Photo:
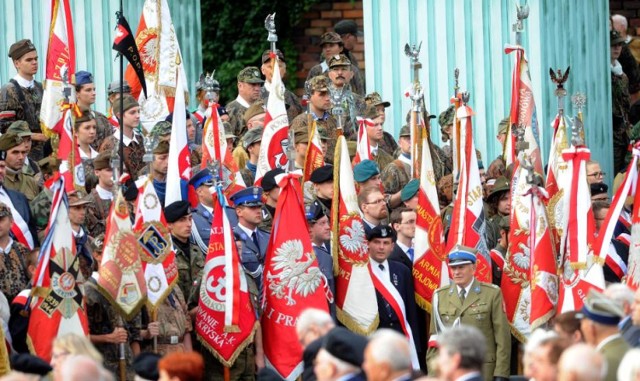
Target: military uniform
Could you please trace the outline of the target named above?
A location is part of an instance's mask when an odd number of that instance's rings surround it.
[[[45,229],[46,229],[51,211],[52,193],[50,189],[45,187],[29,204],[37,232],[39,240],[42,241],[44,237]]]
[[[87,210],[85,224],[90,236],[96,237],[102,234],[106,233],[106,222],[108,218],[113,199],[102,199],[96,187],[91,192],[88,197],[89,202],[87,206]]]
[[[470,325],[479,329],[485,335],[487,348],[482,374],[485,380],[492,380],[494,376],[504,377],[508,378],[510,373],[511,338],[510,333],[510,327],[503,309],[502,294],[498,286],[480,282],[474,279],[469,292],[462,303],[455,284],[438,289],[434,294],[433,313],[430,324],[430,335],[434,335],[449,327],[460,324]],[[436,350],[432,348],[428,352],[427,359],[435,356]],[[436,328],[441,323],[440,327]]]
[[[5,252],[6,248],[2,248],[0,264],[0,289],[9,301],[13,300],[22,290],[28,288],[30,279],[27,270],[26,259],[29,253],[29,249],[15,240],[11,240],[9,251]],[[2,209],[8,211],[7,207],[2,205]],[[5,212],[5,216],[10,215]]]
[[[89,325],[89,335],[103,335],[112,333],[116,327],[124,326],[127,331],[128,338],[128,343],[124,345],[125,349],[126,369],[127,381],[133,381],[135,375],[132,368],[133,353],[131,347],[131,343],[141,341],[140,333],[141,327],[141,315],[137,314],[130,322],[124,322],[118,313],[108,300],[98,290],[97,280],[92,276],[85,284],[85,294],[86,308]],[[95,348],[103,355],[105,368],[114,374],[119,374],[119,345],[110,343],[98,344],[94,343]],[[97,276],[96,272],[93,276]]]
[[[247,129],[244,120],[244,113],[247,111],[248,107],[242,104],[236,99],[228,103],[226,106],[227,111],[229,115],[229,122],[231,126],[231,130],[235,136],[242,136]]]
[[[381,173],[381,179],[386,193],[390,194],[394,194],[402,190],[402,189],[411,179],[410,172],[410,168],[408,164],[397,159],[392,162],[383,169]]]
[[[4,180],[4,185],[7,189],[16,191],[24,195],[30,203],[40,192],[40,188],[36,180],[32,177],[24,174],[21,170],[17,172],[9,168],[6,168],[6,174]]]
[[[365,91],[363,78],[359,68],[352,63],[350,66],[353,74],[352,78],[350,81],[351,91],[356,94],[361,95],[361,96],[365,94]],[[328,63],[325,61],[320,64],[316,65],[310,69],[307,79],[307,81],[316,76],[324,74],[328,72],[329,68]]]
[[[193,329],[191,320],[185,299],[180,287],[174,287],[172,291],[162,303],[158,306],[157,315],[157,320],[160,324],[159,334],[157,338],[157,353],[162,356],[175,352],[185,352],[183,340],[186,333],[192,332]]]
[[[31,87],[26,88],[20,85],[15,78],[0,89],[0,132],[5,133],[11,123],[17,120],[23,120],[27,122],[31,131],[35,133],[41,133],[39,117],[43,94],[42,84],[34,80]],[[42,150],[44,145],[44,142],[33,141],[31,152],[31,157],[37,161],[43,158]]]
[[[299,99],[296,95],[289,90],[285,88],[284,100],[287,111],[288,120],[293,120],[297,116],[304,112]],[[265,82],[265,86],[261,89],[261,99],[266,106],[268,100],[269,92],[268,86],[270,89],[271,83]]]
[[[198,279],[202,277],[202,272],[204,267],[205,259],[204,255],[197,245],[190,240],[184,244],[176,238],[172,236],[175,250],[176,264],[179,273],[178,284],[187,302],[188,306],[193,306],[197,305],[198,299],[198,291],[194,286]]]
[[[132,140],[125,136],[124,139],[125,143],[123,148],[124,156],[124,165],[125,169],[135,181],[139,172],[146,165],[143,159],[145,152],[141,135],[135,132]],[[116,131],[114,134],[104,140],[99,150],[101,152],[112,152],[113,148],[119,145],[119,139],[120,131]]]
[[[96,111],[92,111],[92,113],[96,122],[96,136],[94,141],[91,145],[94,149],[98,150],[101,146],[105,139],[114,134],[115,130],[109,120],[105,115],[101,113]]]

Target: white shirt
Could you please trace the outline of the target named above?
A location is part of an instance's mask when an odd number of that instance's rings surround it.
[[[8,254],[10,251],[14,241],[13,240],[10,236],[9,238],[9,242],[7,246],[3,248],[0,248],[0,252],[1,252],[4,254]]]
[[[138,139],[139,134],[134,130],[133,134],[133,138],[130,138],[124,134],[123,135],[123,144],[128,147],[131,143],[131,142],[135,141],[136,143],[140,144],[140,141]],[[117,130],[113,133],[117,140],[121,139],[120,138],[120,132],[121,131]]]
[[[474,282],[475,278],[473,278],[468,285],[464,288],[465,290],[465,298],[469,296],[469,293],[471,289],[471,287]],[[456,286],[458,294],[459,295],[462,288],[460,286]]]
[[[390,272],[389,267],[388,261],[386,259],[385,261],[381,263],[371,259],[372,268],[374,273],[378,275],[380,277],[387,280],[387,281],[391,282]],[[384,270],[380,268],[381,264],[384,268]]]
[[[244,226],[240,223],[239,222],[237,226],[243,231],[251,238],[253,234],[254,233],[255,233],[257,229],[251,230]]]
[[[375,146],[371,145],[370,146],[370,151],[372,155],[376,156],[378,152],[378,145]]]
[[[99,153],[90,146],[89,145],[90,150],[90,154],[88,156],[83,150],[79,148],[78,151],[79,149],[81,159],[93,159],[97,157]]]
[[[250,106],[250,104],[243,98],[239,95],[238,95],[236,99],[236,103],[237,102],[241,105],[246,108],[249,108]]]
[[[104,200],[113,200],[113,194],[112,192],[108,190],[103,188],[98,184],[95,188],[97,193],[100,198]]]
[[[34,84],[35,80],[27,80],[18,74],[13,78],[21,87],[26,88],[30,88],[34,86]]]

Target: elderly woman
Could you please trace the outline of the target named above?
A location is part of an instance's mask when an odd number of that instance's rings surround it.
[[[86,337],[71,333],[59,337],[54,340],[52,348],[51,366],[54,368],[54,381],[63,380],[62,373],[62,366],[69,355],[85,355],[92,359],[97,363],[102,364],[103,360],[102,356]]]

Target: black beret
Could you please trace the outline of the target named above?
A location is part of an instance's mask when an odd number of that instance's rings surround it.
[[[144,352],[135,357],[133,364],[133,368],[136,375],[143,378],[148,380],[157,381],[159,378],[158,361],[160,360],[161,356],[157,354],[148,352]]]
[[[395,243],[396,238],[396,234],[394,230],[388,225],[379,225],[370,230],[366,237],[368,241],[378,238],[391,238]]]
[[[599,183],[594,183],[590,184],[590,189],[592,197],[593,196],[601,194],[607,194],[608,190],[608,186],[601,182],[597,182]]]
[[[130,176],[122,185],[122,189],[125,200],[130,202],[134,202],[137,198],[139,192],[137,187],[134,181]]]
[[[352,332],[343,327],[335,327],[324,337],[323,348],[333,356],[341,360],[358,367],[361,367],[364,360],[364,351],[368,341],[366,337]]]
[[[165,207],[164,214],[165,214],[165,218],[168,223],[172,223],[189,214],[190,214],[191,210],[190,204],[188,201],[180,200],[181,201],[176,201]]]
[[[314,200],[313,203],[309,204],[305,206],[305,214],[307,221],[311,222],[315,222],[319,220],[321,218],[326,215],[322,206],[317,200]]]
[[[279,186],[276,182],[275,178],[277,175],[285,173],[285,171],[284,170],[280,168],[276,168],[266,172],[262,180],[261,185],[263,189],[263,191],[267,192]]]
[[[318,184],[334,180],[333,179],[333,166],[329,164],[330,165],[325,165],[313,171],[310,177],[310,182]]]
[[[47,362],[40,358],[30,354],[26,353],[21,353],[19,354],[13,354],[10,359],[10,363],[11,369],[23,373],[44,376],[51,372],[53,369]]]

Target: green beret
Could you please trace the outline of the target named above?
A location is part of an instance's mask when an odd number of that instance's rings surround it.
[[[153,150],[153,154],[158,155],[168,154],[169,152],[169,142],[165,140],[166,141],[160,141],[157,145]]]
[[[244,112],[243,117],[245,124],[252,118],[258,115],[265,113],[264,104],[262,101],[256,101]]]
[[[245,133],[242,139],[243,141],[243,146],[246,150],[251,144],[253,144],[261,141],[264,128],[255,128],[250,130]]]
[[[498,134],[506,134],[509,126],[510,121],[510,117],[508,116],[503,119],[500,122],[498,126]]]
[[[99,154],[93,161],[93,165],[95,170],[100,170],[104,169],[111,168],[111,152],[109,151],[104,151]]]
[[[33,135],[32,134],[32,133],[27,122],[22,120],[19,120],[12,123],[7,130],[7,132],[14,133],[21,137],[25,137]]]
[[[9,52],[8,56],[13,60],[18,60],[26,54],[32,51],[35,51],[36,49],[33,43],[28,39],[23,39],[16,42],[10,46]]]
[[[407,125],[403,125],[401,129],[399,135],[399,137],[409,137],[411,136],[411,132],[409,126]]]
[[[415,196],[419,190],[420,184],[418,179],[413,179],[410,181],[402,188],[400,196],[401,196],[401,201],[405,202],[409,200]]]
[[[318,75],[310,79],[309,82],[310,90],[313,91],[318,91],[322,92],[324,91],[328,91],[329,84],[329,80],[326,76],[322,75]]]
[[[2,151],[6,151],[19,145],[23,142],[23,139],[17,134],[12,132],[10,133],[8,132],[0,136],[0,150]]]
[[[444,127],[453,123],[455,109],[455,105],[450,105],[445,111],[440,114],[438,121],[440,126]]]
[[[120,99],[116,99],[113,104],[113,113],[114,115],[118,115],[122,112],[121,111],[125,112],[130,109],[134,107],[138,107],[140,105],[137,101],[133,96],[129,95],[124,95],[123,102],[123,109],[121,110],[120,108],[121,104]]]
[[[261,74],[258,68],[254,66],[249,66],[244,68],[238,73],[237,78],[237,82],[251,83],[252,84],[258,83],[262,84],[265,81],[261,78]]]
[[[351,63],[347,56],[343,54],[332,56],[328,62],[328,64],[329,68],[333,69],[335,67],[341,66],[345,66],[350,67]]]
[[[379,169],[377,165],[374,161],[366,159],[362,161],[355,166],[353,170],[354,174],[354,181],[361,183],[365,182],[374,176],[380,173]]]

